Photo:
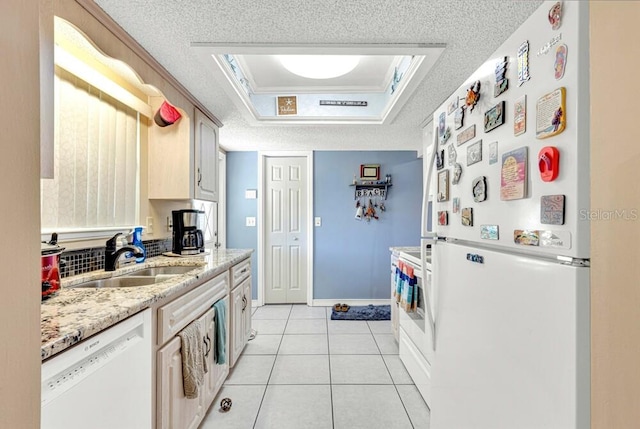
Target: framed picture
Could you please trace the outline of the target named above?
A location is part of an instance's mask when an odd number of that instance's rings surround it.
[[[277,116],[288,116],[297,115],[297,96],[277,96],[276,101],[276,110]]]
[[[363,180],[379,180],[380,176],[380,164],[364,164],[360,166],[360,178]]]
[[[437,202],[444,202],[449,200],[449,170],[443,170],[438,173],[437,192]]]

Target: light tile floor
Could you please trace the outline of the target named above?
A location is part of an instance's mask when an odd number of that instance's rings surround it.
[[[258,333],[255,339],[249,342],[204,419],[200,429],[302,428],[337,429],[377,428],[400,429],[408,428],[428,429],[430,425],[429,410],[398,356],[398,346],[393,337],[389,321],[330,321],[331,308],[296,305],[268,305],[253,310],[252,326]],[[225,414],[219,410],[220,400],[227,397],[233,400],[232,409]]]

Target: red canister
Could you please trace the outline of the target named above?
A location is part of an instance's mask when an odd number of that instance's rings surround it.
[[[55,293],[60,289],[60,256],[64,248],[57,245],[56,236],[52,236],[52,240],[48,243],[41,243],[41,274],[42,296],[43,300],[49,297]]]

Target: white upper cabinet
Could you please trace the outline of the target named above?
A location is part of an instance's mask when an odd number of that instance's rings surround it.
[[[149,199],[165,199],[182,200],[195,199],[216,202],[218,198],[218,127],[207,117],[197,109],[192,117],[179,107],[178,110],[183,117],[175,123],[165,127],[159,127],[152,120],[149,129],[148,158],[148,187]],[[154,111],[158,109],[163,100],[160,96],[151,101]]]
[[[218,201],[218,127],[207,117],[196,108],[195,113],[195,179],[196,183],[195,190],[195,198],[208,201]]]

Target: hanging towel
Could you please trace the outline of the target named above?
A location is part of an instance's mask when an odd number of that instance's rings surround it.
[[[204,353],[202,329],[200,322],[197,320],[190,324],[179,333],[181,340],[182,368],[183,378],[183,388],[185,396],[189,399],[197,398],[199,393],[199,387],[204,383]]]
[[[215,325],[216,329],[216,336],[214,350],[214,359],[217,364],[226,364],[226,302],[222,299],[213,304],[216,314],[216,321]]]

